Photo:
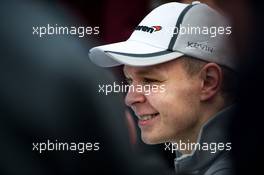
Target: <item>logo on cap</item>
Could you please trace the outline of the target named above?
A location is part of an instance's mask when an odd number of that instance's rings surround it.
[[[196,42],[194,42],[188,41],[186,49],[187,48],[194,48],[206,51],[207,52],[211,52],[212,54],[214,50],[213,47],[211,47],[206,44],[201,42],[202,43]]]
[[[137,30],[150,33],[156,32],[161,30],[163,28],[160,26],[150,26],[152,27],[144,26],[138,26],[134,29]]]

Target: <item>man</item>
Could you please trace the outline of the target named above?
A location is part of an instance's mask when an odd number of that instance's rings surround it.
[[[143,86],[153,87],[158,86],[158,92],[153,90],[149,93],[145,91],[139,91],[130,87],[125,100],[127,105],[132,108],[139,120],[138,124],[141,130],[141,136],[143,141],[148,144],[169,143],[165,144],[172,150],[177,148],[175,163],[176,172],[191,174],[204,174],[208,175],[215,174],[231,174],[232,168],[229,153],[231,146],[226,135],[228,120],[233,110],[233,105],[235,97],[233,92],[235,76],[233,72],[236,68],[228,42],[231,32],[231,28],[224,17],[206,5],[198,2],[188,4],[174,3],[165,4],[155,9],[144,18],[127,41],[113,44],[96,47],[90,50],[90,57],[93,62],[102,67],[110,67],[124,64],[124,74],[132,87]]]

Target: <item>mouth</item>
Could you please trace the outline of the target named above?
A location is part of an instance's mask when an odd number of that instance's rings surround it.
[[[158,117],[160,113],[156,113],[152,114],[144,115],[140,115],[138,116],[139,120],[138,123],[140,126],[144,126],[149,125],[152,123],[153,123],[154,120]]]
[[[154,114],[142,115],[138,116],[139,120],[145,121],[148,120],[152,119],[158,116],[159,114],[160,113],[156,113]]]

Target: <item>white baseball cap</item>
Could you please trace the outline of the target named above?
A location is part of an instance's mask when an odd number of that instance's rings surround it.
[[[230,68],[235,70],[235,64],[231,52],[232,50],[229,44],[229,40],[231,32],[231,28],[226,18],[205,4],[197,2],[190,4],[171,2],[158,7],[149,13],[140,23],[127,41],[121,42],[95,47],[90,50],[89,55],[92,62],[102,67],[111,67],[123,64],[133,66],[150,66],[166,62],[180,57],[185,55],[206,61],[216,63]]]

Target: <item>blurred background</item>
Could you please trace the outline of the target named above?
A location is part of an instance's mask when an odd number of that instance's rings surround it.
[[[166,174],[174,174],[173,165],[174,154],[164,151],[164,145],[149,146],[141,142],[138,129],[135,125],[135,117],[123,103],[124,94],[111,94],[107,96],[98,93],[98,84],[110,84],[114,81],[123,81],[122,67],[112,68],[108,70],[96,67],[89,61],[88,52],[91,47],[126,40],[143,17],[156,7],[170,1],[166,0],[101,0],[93,1],[47,0],[23,1],[1,1],[0,12],[1,26],[0,31],[1,41],[0,78],[1,82],[0,99],[0,174],[6,175],[27,174]],[[263,6],[257,1],[239,0],[206,0],[205,3],[227,15],[233,24],[233,43],[237,58],[241,64],[240,80],[238,96],[239,110],[232,123],[230,133],[233,139],[233,145],[234,160],[237,174],[245,173],[250,174],[260,171],[263,143],[262,119],[263,79],[263,61],[261,52],[263,48],[263,24]],[[46,142],[48,139],[63,142],[100,142],[100,151],[93,151],[82,154],[72,151],[51,151],[40,154],[32,150],[32,142]],[[33,34],[33,27],[42,26],[48,25],[93,27],[99,26],[99,34],[80,37],[76,35],[46,35],[42,37]],[[193,2],[191,1],[176,1],[180,2]]]

